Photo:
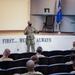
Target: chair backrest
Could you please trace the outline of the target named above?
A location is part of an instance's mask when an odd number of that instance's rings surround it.
[[[49,51],[42,51],[42,54],[48,57],[50,56],[50,55]]]
[[[59,55],[63,55],[63,51],[59,50],[54,50],[49,52],[50,54],[50,56]]]
[[[54,24],[55,16],[51,15],[52,16],[46,16],[46,23],[45,21],[46,25],[53,25]]]
[[[26,53],[21,53],[21,58],[29,58],[37,53],[33,52],[24,52]]]
[[[27,68],[22,66],[23,67],[16,67],[10,68],[5,71],[7,71],[7,75],[12,75],[16,73],[20,74],[25,73],[27,72]]]
[[[18,59],[14,61],[15,63],[15,67],[26,66],[26,62],[30,59],[28,58],[20,58],[22,59]]]
[[[22,58],[21,57],[19,53],[13,53],[9,55],[9,57],[15,60],[18,59]]]
[[[70,59],[70,55],[64,55],[64,63],[71,61]]]
[[[51,64],[61,63],[64,63],[64,56],[62,55],[56,55],[54,56],[50,56],[48,62],[49,66]]]
[[[68,55],[72,53],[75,53],[75,50],[64,50],[63,53],[63,55]]]
[[[58,63],[60,64],[55,64],[49,65],[48,74],[50,74],[62,72],[68,72],[68,66],[67,65],[63,63]]]
[[[48,74],[51,75],[72,75],[68,72],[60,72],[62,73],[58,73]]]
[[[14,61],[0,61],[0,68],[2,69],[6,69],[14,67],[14,63],[15,65]]]
[[[7,75],[7,74],[6,70],[2,69],[0,71],[0,75]]]
[[[46,57],[40,57],[39,60],[38,64],[41,65],[48,65],[48,59],[50,58]]]
[[[74,70],[72,64],[68,64],[67,67],[68,65],[68,72],[70,72]]]
[[[40,65],[35,67],[35,71],[38,71],[43,73],[43,75],[48,75],[48,65]]]
[[[2,56],[2,54],[0,54],[0,59]]]

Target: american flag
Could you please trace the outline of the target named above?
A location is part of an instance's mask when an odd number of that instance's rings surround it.
[[[58,8],[56,20],[57,24],[60,24],[62,20],[62,15],[61,4],[60,0],[59,0],[58,4]]]

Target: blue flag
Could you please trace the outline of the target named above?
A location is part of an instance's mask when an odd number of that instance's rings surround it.
[[[62,15],[61,4],[60,0],[59,0],[58,5],[58,10],[56,20],[57,24],[61,22],[62,20]]]

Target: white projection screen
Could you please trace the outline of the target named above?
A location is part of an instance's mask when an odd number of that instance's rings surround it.
[[[27,23],[27,22],[29,19],[29,12],[30,14],[29,9],[29,0],[0,0],[0,30],[22,30],[26,27]]]

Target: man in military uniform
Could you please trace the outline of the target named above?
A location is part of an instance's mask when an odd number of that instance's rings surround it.
[[[35,66],[35,64],[33,60],[28,60],[26,63],[26,65],[28,72],[20,75],[43,75],[41,72],[37,71],[34,70]]]
[[[30,52],[30,45],[31,47],[32,52],[35,52],[35,43],[34,38],[35,40],[34,33],[38,33],[38,31],[33,27],[31,22],[29,20],[28,22],[28,26],[25,28],[24,33],[26,36],[26,42],[27,48],[27,52]]]

